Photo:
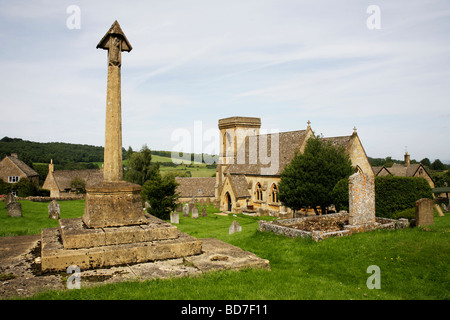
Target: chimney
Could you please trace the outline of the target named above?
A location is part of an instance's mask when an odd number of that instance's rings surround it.
[[[53,161],[51,158],[51,161],[49,165],[49,172],[54,172],[54,168]]]
[[[408,152],[405,152],[404,159],[405,165],[404,163],[405,167],[408,167],[410,164],[410,156]]]
[[[11,153],[11,157],[18,159],[18,154],[16,153]]]

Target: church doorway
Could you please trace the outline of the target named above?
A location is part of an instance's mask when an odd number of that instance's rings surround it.
[[[225,202],[227,206],[227,211],[231,212],[232,210],[232,203],[230,194],[227,192],[225,195]]]

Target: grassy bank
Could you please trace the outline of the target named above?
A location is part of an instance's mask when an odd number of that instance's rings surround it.
[[[258,218],[243,215],[231,216],[219,216],[212,213],[211,208],[207,217],[201,217],[196,220],[180,216],[179,230],[199,238],[214,237],[242,248],[270,261],[271,270],[253,270],[213,272],[198,277],[121,283],[107,285],[86,289],[42,293],[32,298],[37,299],[206,299],[245,300],[250,299],[355,299],[412,300],[449,299],[450,231],[450,216],[435,217],[435,223],[431,226],[398,230],[380,230],[339,238],[330,238],[318,243],[308,239],[293,239],[257,230]],[[380,268],[381,289],[368,289],[366,283],[371,273],[367,273],[367,268],[373,264]],[[242,227],[242,232],[229,235],[228,228],[233,220],[237,220]],[[61,209],[62,213],[72,205],[72,210],[82,212],[82,202],[75,201],[64,203],[67,207]],[[6,213],[0,204],[0,214],[3,218]],[[22,221],[32,216],[25,212]],[[24,204],[24,209],[36,204]]]

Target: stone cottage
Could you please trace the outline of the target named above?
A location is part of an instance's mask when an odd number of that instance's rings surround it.
[[[271,213],[276,216],[291,210],[283,207],[278,197],[278,185],[281,173],[294,157],[296,151],[303,152],[308,139],[314,136],[309,120],[305,130],[264,134],[259,134],[261,123],[260,118],[240,117],[233,117],[218,120],[221,139],[221,150],[216,174],[215,197],[220,204],[220,210],[239,213],[249,211],[264,213]],[[370,176],[374,175],[368,159],[355,128],[353,134],[347,136],[322,138],[323,140],[330,141],[333,145],[343,147],[349,156],[355,169]]]
[[[175,179],[178,184],[176,192],[180,194],[179,202],[183,203],[190,202],[193,198],[197,202],[212,203],[215,199],[215,187],[216,177],[176,177]]]
[[[375,176],[386,176],[390,175],[404,177],[421,177],[425,179],[429,184],[431,188],[435,188],[434,182],[431,176],[426,169],[421,163],[417,164],[410,164],[410,156],[407,151],[404,156],[404,164],[399,164],[395,163],[392,167],[388,167],[384,166],[380,167],[372,167]]]
[[[29,179],[35,186],[39,186],[39,174],[22,161],[21,161],[16,153],[12,153],[10,156],[6,156],[0,163],[0,177],[4,182],[11,183],[16,183],[20,181],[20,179]]]
[[[71,183],[76,177],[84,181],[87,187],[98,183],[103,181],[103,170],[99,169],[71,170],[54,170],[54,166],[52,162],[49,165],[49,171],[42,188],[50,191],[50,197],[57,198],[62,198],[73,195],[77,191],[72,188]]]

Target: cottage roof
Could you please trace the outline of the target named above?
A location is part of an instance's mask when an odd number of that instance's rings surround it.
[[[180,197],[184,198],[201,197],[215,197],[215,189],[216,177],[176,177],[175,179],[179,186],[177,186],[176,192],[180,193]]]
[[[53,176],[58,186],[58,189],[62,191],[63,190],[71,188],[70,184],[73,179],[77,177],[85,181],[87,187],[94,185],[101,182],[104,178],[103,174],[103,170],[99,169],[87,169],[83,170],[57,170],[53,172]]]
[[[17,157],[13,156],[7,156],[5,157],[9,160],[21,170],[25,174],[29,177],[37,176],[39,175],[36,171],[31,168]]]

